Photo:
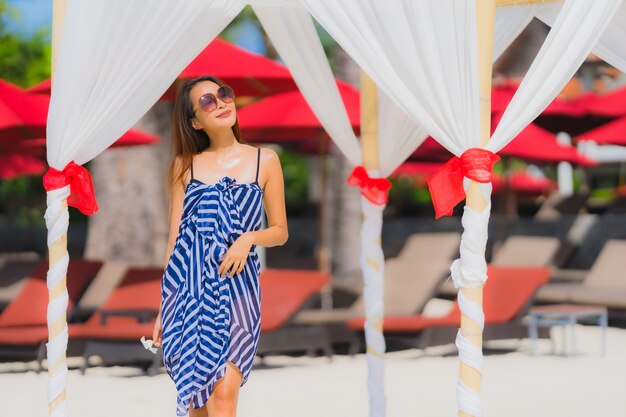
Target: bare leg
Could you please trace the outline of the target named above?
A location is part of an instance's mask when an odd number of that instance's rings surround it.
[[[238,367],[230,361],[228,361],[225,375],[216,382],[207,402],[209,417],[235,417],[237,407],[238,395],[243,376]]]

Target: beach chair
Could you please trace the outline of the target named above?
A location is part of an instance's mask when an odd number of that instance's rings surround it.
[[[432,298],[443,281],[449,274],[449,268],[453,257],[458,253],[460,241],[460,233],[419,233],[410,236],[397,257],[386,260],[384,271],[384,304],[385,314],[394,315],[406,315],[422,312],[428,300]],[[351,319],[364,316],[364,297],[362,293],[350,307],[325,310],[316,309],[304,310],[294,318],[293,323],[301,325],[323,325],[327,328],[333,343],[349,343],[353,337],[353,332],[344,325]]]
[[[9,327],[47,325],[47,308],[49,295],[46,280],[48,268],[48,258],[40,260],[32,273],[26,280],[20,292],[0,315],[0,328]],[[70,259],[67,272],[68,310],[68,316],[71,316],[71,310],[79,300],[102,266],[102,262],[79,259]]]
[[[157,350],[156,355],[145,349],[141,344],[140,340],[143,335],[147,339],[151,339],[155,320],[159,310],[161,301],[161,281],[164,272],[163,268],[151,267],[130,267],[126,271],[120,283],[112,291],[104,303],[85,323],[69,325],[69,336],[72,342],[83,346],[82,352],[83,362],[80,373],[85,373],[88,367],[90,357],[95,355],[100,356],[103,365],[125,363],[142,362],[150,375],[154,374],[162,362],[161,349]]]
[[[309,355],[320,349],[330,358],[333,352],[328,333],[324,327],[315,324],[294,326],[291,321],[300,310],[310,305],[331,281],[330,276],[317,271],[263,268],[260,273],[261,305],[261,332],[257,354],[261,358],[271,353],[305,350]]]
[[[24,252],[6,253],[0,254],[0,312],[2,312],[6,307],[20,292],[29,275],[31,275],[41,261],[41,256],[35,252]]]
[[[553,237],[537,236],[509,236],[495,253],[490,264],[500,266],[550,266],[559,249],[560,243],[559,239]],[[454,284],[451,279],[442,285],[438,293],[439,295],[447,298],[456,297],[458,289],[454,288]]]
[[[626,309],[626,280],[623,273],[626,256],[626,240],[609,239],[605,244],[597,258],[588,272],[583,272],[583,279],[578,283],[551,283],[541,288],[537,295],[537,301],[544,303],[570,303],[603,305],[611,309],[620,310]]]
[[[484,287],[483,298],[483,310],[485,314],[485,326],[483,334],[483,341],[505,339],[522,339],[528,336],[527,324],[523,320],[532,305],[536,291],[549,280],[550,269],[546,267],[516,267],[488,265],[488,279]],[[395,339],[412,340],[417,348],[423,349],[430,346],[454,343],[461,319],[461,312],[456,301],[450,312],[444,316],[432,317],[421,315],[385,316],[383,322],[383,331],[386,338]],[[350,347],[351,354],[355,354],[363,343],[363,334],[364,318],[349,321],[346,325],[357,331]],[[542,329],[538,337],[549,337],[549,331]]]
[[[47,307],[49,298],[46,280],[48,268],[48,258],[41,260],[30,276],[25,281],[19,293],[0,315],[0,358],[31,359],[45,355],[45,342],[48,336],[47,321]],[[73,308],[79,300],[102,266],[102,262],[79,259],[70,259],[67,272],[68,310],[67,315],[68,321],[72,319]]]

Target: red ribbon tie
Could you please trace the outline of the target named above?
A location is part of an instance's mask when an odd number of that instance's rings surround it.
[[[88,170],[81,165],[77,164],[71,160],[62,171],[50,167],[43,177],[43,182],[44,188],[48,191],[61,188],[69,184],[70,186],[70,194],[67,200],[68,206],[72,206],[80,210],[83,214],[88,215],[94,214],[99,209],[96,201],[92,178]]]
[[[452,158],[435,172],[427,181],[435,210],[437,219],[445,215],[451,215],[454,208],[457,204],[465,198],[465,192],[463,186],[463,177],[467,177],[477,182],[483,183],[487,183],[491,182],[493,170],[493,165],[501,158],[490,151],[480,148],[470,148],[463,152],[461,156]]]
[[[351,186],[357,186],[361,188],[361,194],[373,203],[379,205],[385,205],[388,201],[388,194],[391,184],[389,180],[385,178],[374,178],[370,177],[365,168],[361,165],[355,166],[347,181]]]

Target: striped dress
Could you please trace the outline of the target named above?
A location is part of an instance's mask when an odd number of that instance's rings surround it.
[[[258,183],[258,168],[260,153],[257,157],[257,180],[252,183],[237,183],[234,178],[225,175],[217,184],[209,184],[193,179],[193,167],[190,181],[185,190],[183,211],[179,231],[162,280],[162,341],[164,365],[177,390],[176,416],[186,416],[192,401],[195,408],[201,408],[206,402],[216,381],[226,373],[227,360],[236,364],[243,374],[242,386],[247,381],[257,349],[260,329],[260,302],[259,279],[260,264],[255,245],[252,245],[243,270],[231,278],[218,276],[218,268],[228,247],[245,231],[259,230],[261,226],[263,188]]]

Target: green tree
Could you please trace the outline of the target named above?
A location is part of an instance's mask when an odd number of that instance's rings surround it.
[[[18,20],[22,17],[17,10],[8,4],[7,0],[0,0],[0,78],[23,87],[28,87],[50,77],[51,47],[50,35],[51,29],[47,27],[41,27],[29,38],[10,32],[4,23],[8,20]]]

